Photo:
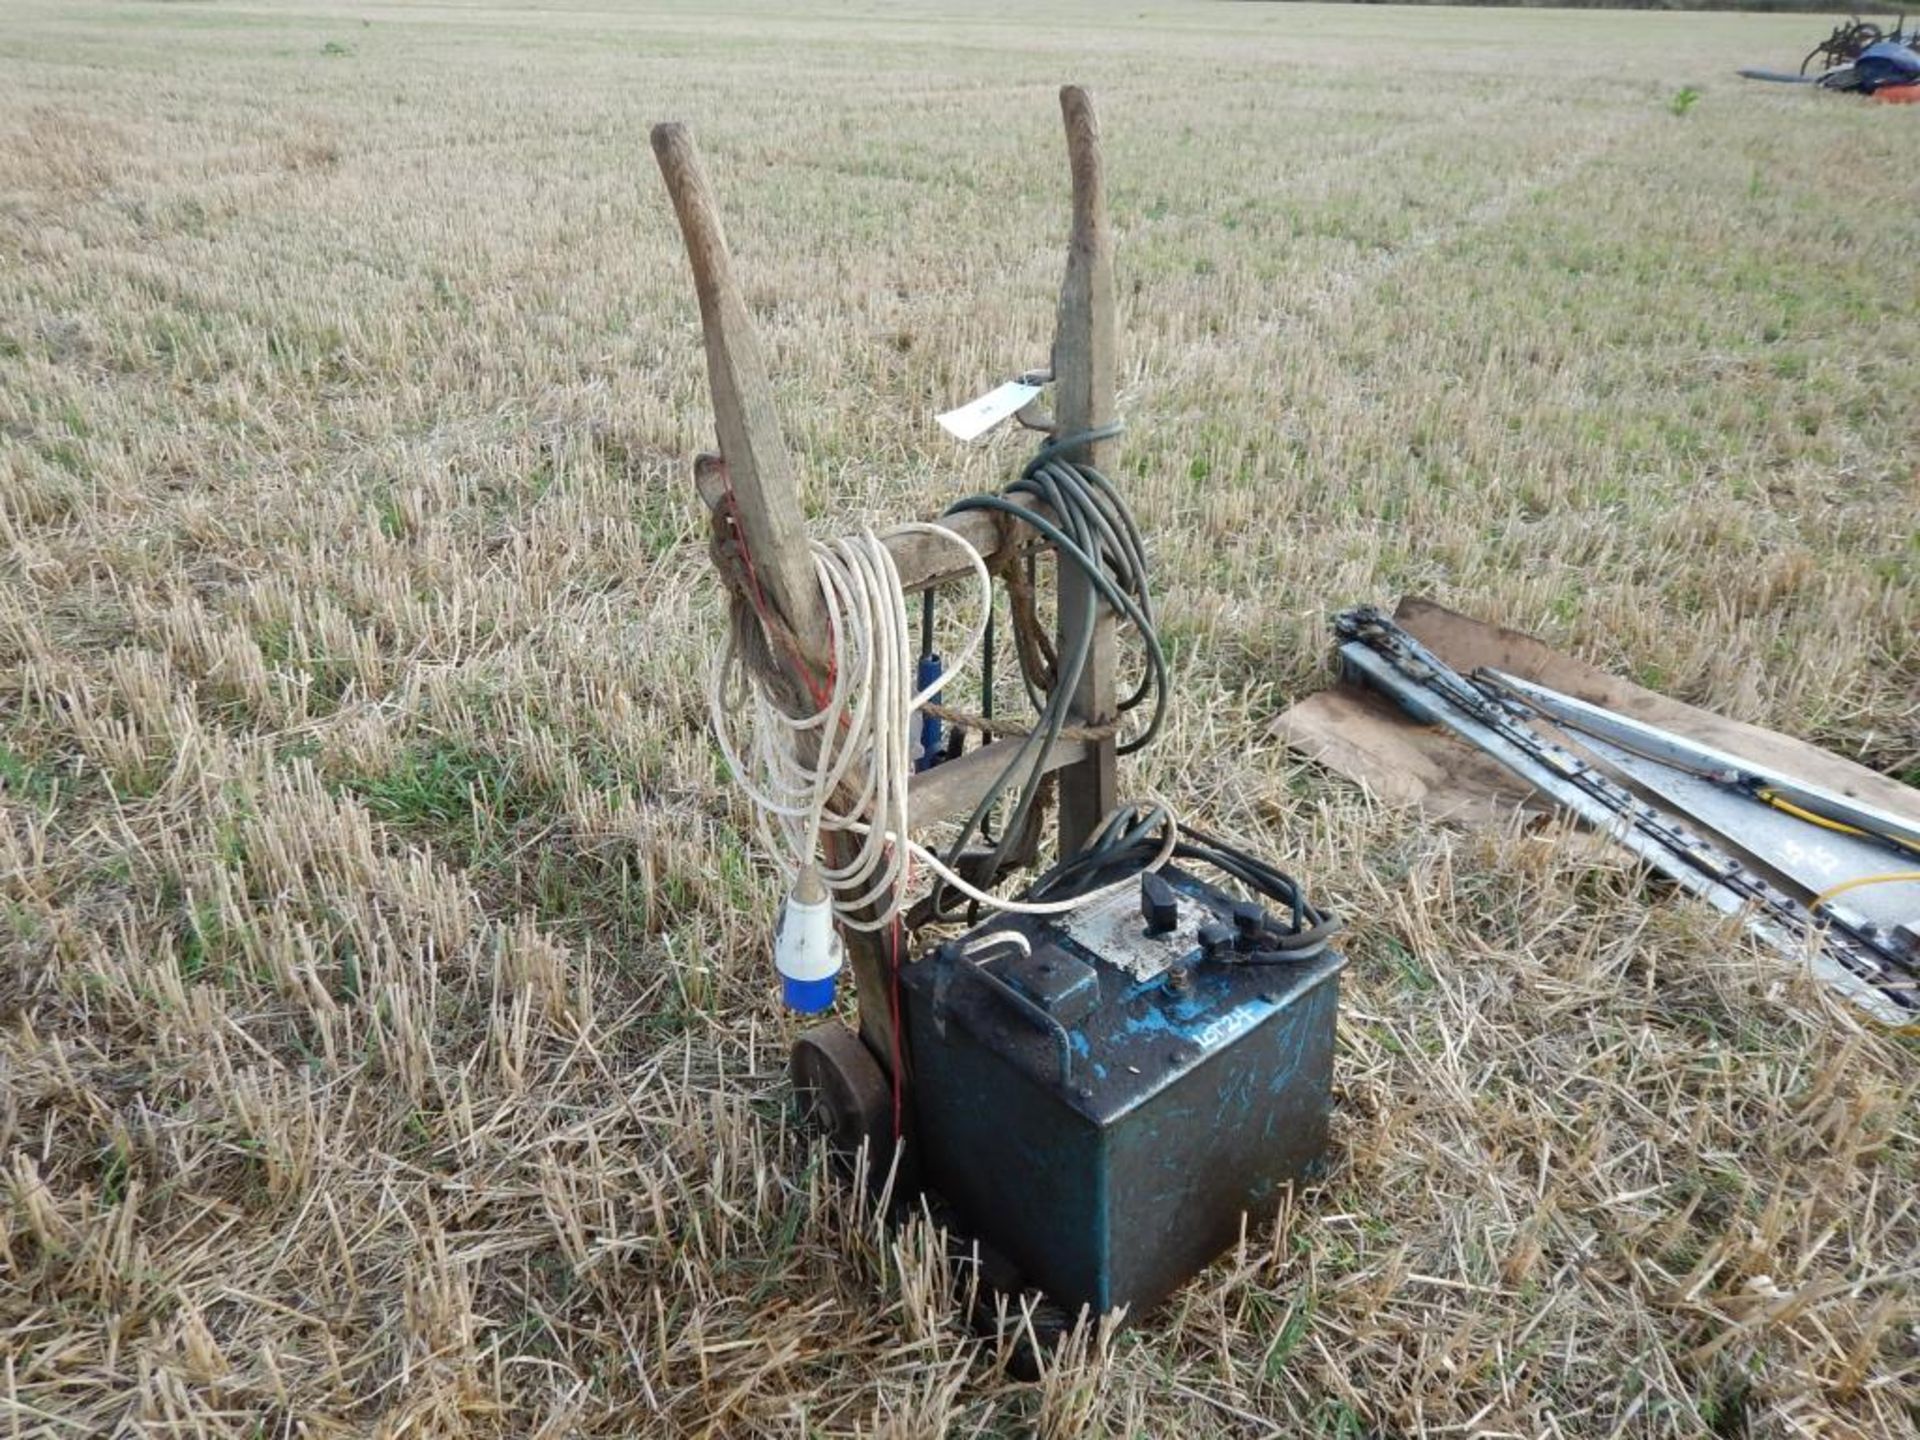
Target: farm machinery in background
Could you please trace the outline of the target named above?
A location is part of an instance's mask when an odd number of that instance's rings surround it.
[[[1866,94],[1889,101],[1920,102],[1920,23],[1910,28],[1902,14],[1889,29],[1856,16],[1838,26],[1806,55],[1796,73],[1746,67],[1738,71],[1743,77],[1778,83],[1807,84],[1830,90]]]
[[[1890,32],[1877,24],[1854,16],[1848,22],[1836,26],[1829,36],[1807,54],[1799,68],[1800,76],[1806,77],[1817,59],[1820,63],[1819,69],[1822,74],[1858,61],[1869,48],[1882,43],[1890,43],[1910,49],[1920,49],[1920,25],[1910,32],[1906,25],[1906,17],[1901,15]]]

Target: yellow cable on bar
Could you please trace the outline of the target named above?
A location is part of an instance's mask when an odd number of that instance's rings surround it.
[[[1772,807],[1811,824],[1841,833],[1858,836],[1866,836],[1872,833],[1858,827],[1825,817],[1786,800],[1769,789],[1762,789],[1756,792],[1759,798]]]
[[[1835,897],[1855,889],[1885,883],[1908,882],[1920,882],[1920,870],[1908,870],[1858,877],[1834,885],[1814,896],[1808,907],[1810,911],[1816,911],[1827,905]]]
[[[1774,808],[1809,823],[1839,833],[1881,840],[1907,853],[1920,854],[1920,849],[1896,835],[1865,829],[1826,817],[1804,808],[1785,799],[1769,788],[1762,788],[1755,792],[1757,798]]]

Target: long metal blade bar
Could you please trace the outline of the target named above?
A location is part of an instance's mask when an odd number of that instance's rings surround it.
[[[1905,846],[1920,850],[1920,824],[1778,772],[1745,759],[1594,704],[1496,670],[1481,672],[1502,688],[1522,698],[1531,707],[1563,727],[1607,740],[1637,754],[1751,791],[1766,789],[1781,799],[1830,820],[1896,840]]]
[[[1335,618],[1343,668],[1354,678],[1389,695],[1416,719],[1445,727],[1723,913],[1741,917],[1749,930],[1786,955],[1805,955],[1814,974],[1884,1022],[1906,1025],[1920,1015],[1920,994],[1914,975],[1842,921],[1818,922],[1800,902],[1702,836],[1645,803],[1570,750],[1551,741],[1502,708],[1380,612],[1366,607]]]

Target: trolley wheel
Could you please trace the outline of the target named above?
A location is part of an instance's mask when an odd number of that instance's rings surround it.
[[[1043,1378],[1046,1363],[1074,1328],[1076,1318],[1064,1308],[1035,1290],[1027,1293],[1028,1306],[1025,1316],[1019,1319],[1019,1331],[1007,1358],[1007,1371],[1016,1380],[1031,1384]]]
[[[794,1042],[789,1060],[796,1107],[802,1120],[820,1129],[836,1156],[850,1160],[865,1142],[870,1146],[870,1163],[884,1172],[891,1142],[891,1091],[884,1072],[860,1038],[841,1023],[830,1022],[807,1029]]]
[[[954,1215],[949,1206],[935,1204],[932,1217],[949,1231],[949,1257],[958,1290],[965,1295],[971,1288],[972,1306],[967,1319],[976,1337],[1005,1342],[1006,1370],[1011,1377],[1024,1383],[1040,1380],[1046,1361],[1072,1331],[1077,1317],[1027,1283],[1017,1263],[986,1240],[965,1237],[953,1227]]]

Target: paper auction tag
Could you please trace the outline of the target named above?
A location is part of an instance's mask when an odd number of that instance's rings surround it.
[[[974,441],[1011,416],[1041,393],[1041,386],[1017,380],[1008,382],[962,406],[936,416],[939,425],[963,441]]]

